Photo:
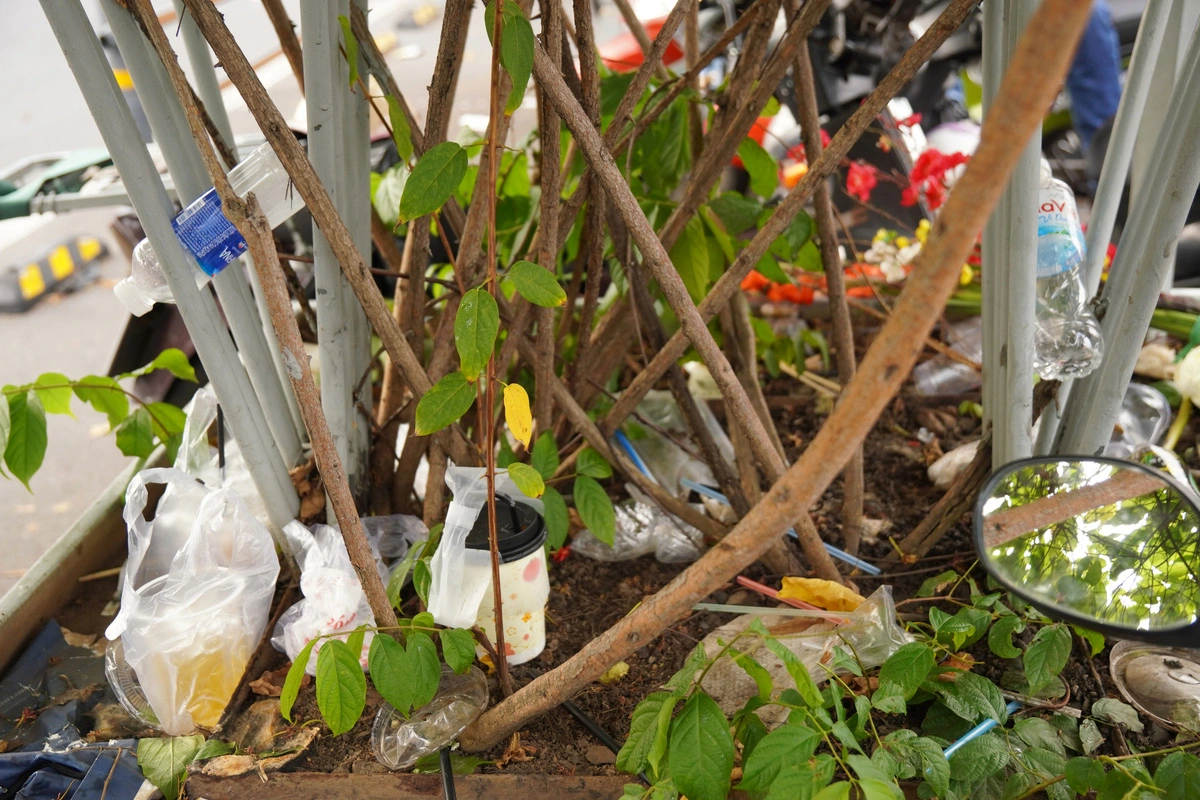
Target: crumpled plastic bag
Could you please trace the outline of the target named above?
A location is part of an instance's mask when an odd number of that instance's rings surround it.
[[[613,545],[609,545],[599,540],[589,531],[585,530],[578,533],[571,542],[572,551],[596,560],[608,562],[634,559],[652,553],[660,563],[689,563],[696,560],[703,551],[703,533],[668,514],[655,505],[634,486],[627,483],[625,487],[632,499],[615,506],[616,521]]]
[[[331,633],[344,642],[359,625],[375,626],[375,620],[364,591],[351,562],[341,533],[331,526],[318,524],[311,529],[294,520],[283,529],[287,544],[301,572],[300,586],[304,597],[282,614],[272,634],[272,645],[294,661],[311,639]],[[413,543],[427,538],[428,532],[421,520],[406,514],[378,517],[365,517],[361,520],[382,581],[386,586],[390,576],[390,566],[404,557]],[[315,676],[318,653],[327,639],[321,639],[313,648],[305,671]],[[374,634],[367,631],[360,663],[366,669],[370,642]]]
[[[656,480],[669,491],[680,496],[687,496],[690,490],[679,482],[684,478],[709,486],[716,485],[716,481],[708,465],[653,428],[642,426],[639,435],[630,442]],[[688,428],[670,390],[651,390],[636,408],[638,416],[652,423],[660,429],[686,437]],[[696,405],[723,458],[730,464],[734,464],[734,451],[731,441],[705,402],[701,401]]]
[[[164,732],[177,736],[216,726],[266,628],[279,568],[272,536],[233,489],[210,489],[188,474],[174,469],[153,469],[140,472],[128,486],[124,517],[128,531],[128,560],[124,568],[120,611],[105,633],[110,640],[121,637],[126,658]],[[153,521],[144,519],[151,484],[165,485]]]
[[[719,652],[723,645],[748,628],[754,619],[760,619],[772,634],[804,663],[813,681],[819,685],[831,676],[834,648],[839,646],[857,656],[863,667],[868,669],[881,666],[893,652],[914,639],[898,624],[890,586],[881,586],[852,613],[836,612],[830,616],[845,618],[839,623],[819,618],[745,614],[709,633],[702,642],[710,659]],[[727,714],[733,714],[757,693],[757,684],[730,658],[721,658],[709,669],[702,686]],[[776,693],[796,686],[783,662],[754,638],[739,640],[738,649],[756,659],[769,673]],[[788,709],[769,704],[755,712],[770,730],[786,721]]]
[[[277,544],[282,546],[283,542],[278,536],[279,531],[272,526],[266,507],[251,477],[237,443],[231,435],[225,438],[225,465],[222,478],[217,449],[209,444],[208,433],[217,416],[218,401],[212,386],[205,386],[195,393],[189,407],[181,444],[176,456],[174,467],[195,477],[211,488],[227,488],[235,490],[256,518],[276,537]]]
[[[427,608],[437,623],[444,626],[469,628],[474,625],[484,595],[491,585],[491,555],[485,550],[473,550],[466,547],[466,540],[487,500],[487,484],[484,467],[452,467],[447,468],[445,481],[452,494],[440,542],[430,563],[432,575]],[[496,493],[533,507],[539,514],[543,512],[543,503],[525,496],[505,473],[495,477]]]

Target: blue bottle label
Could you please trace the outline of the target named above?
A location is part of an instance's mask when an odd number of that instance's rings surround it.
[[[172,223],[176,235],[182,245],[195,259],[202,270],[211,277],[249,250],[247,244],[234,225],[224,216],[220,199],[215,189],[210,189],[176,216]]]

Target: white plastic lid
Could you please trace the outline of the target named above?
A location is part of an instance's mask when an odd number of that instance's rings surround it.
[[[154,302],[131,278],[127,277],[121,280],[113,287],[113,291],[121,303],[130,314],[136,317],[144,316],[153,308]]]

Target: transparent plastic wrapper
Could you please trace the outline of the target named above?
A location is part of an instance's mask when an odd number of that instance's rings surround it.
[[[330,526],[317,524],[311,530],[297,520],[284,527],[285,537],[301,571],[300,587],[304,597],[284,612],[273,631],[272,644],[294,661],[309,641],[315,637],[342,632],[337,638],[343,641],[360,625],[375,626],[375,620],[368,601],[352,565],[340,532]],[[330,639],[321,639],[313,648],[306,669],[307,674],[315,675],[318,651]],[[366,657],[373,632],[367,631],[361,661],[364,670],[367,665]],[[377,558],[377,566],[385,583],[388,576]]]
[[[390,565],[405,557],[412,545],[428,538],[428,530],[421,519],[414,516],[397,514],[387,516],[363,517],[361,521],[369,544],[384,564]]]
[[[128,560],[125,566],[120,611],[105,633],[110,640],[121,639],[124,657],[162,730],[171,735],[187,734],[198,727],[212,729],[217,723],[266,627],[279,569],[274,543],[269,532],[253,515],[235,491],[228,489],[210,490],[188,474],[174,469],[156,469],[140,472],[129,485],[124,515],[128,531]],[[153,521],[144,518],[150,484],[165,485]],[[120,685],[112,686],[120,697]]]
[[[1137,383],[1129,383],[1114,428],[1114,432],[1104,452],[1106,456],[1117,458],[1130,458],[1139,447],[1148,444],[1157,444],[1169,428],[1172,417],[1172,410],[1166,397],[1153,387]]]
[[[928,396],[970,392],[981,386],[981,374],[979,370],[952,360],[944,355],[939,355],[918,365],[912,373],[914,383],[919,393]],[[980,317],[973,317],[948,327],[947,338],[952,349],[976,362],[982,361],[982,334]]]
[[[632,499],[615,506],[616,518],[614,541],[611,546],[599,540],[589,531],[580,531],[571,542],[571,550],[595,560],[608,562],[634,559],[652,553],[661,563],[689,563],[696,560],[703,553],[703,536],[700,531],[666,513],[648,500],[637,488],[627,483],[625,487]]]
[[[830,678],[834,648],[840,646],[857,656],[866,669],[881,666],[899,647],[913,640],[898,623],[890,585],[878,589],[853,612],[829,612],[830,619],[748,614],[739,617],[711,632],[702,642],[709,657],[715,656],[726,642],[746,630],[754,619],[760,619],[780,642],[803,662],[813,680],[818,684]],[[731,658],[721,658],[713,665],[704,679],[703,687],[724,711],[733,714],[758,692],[756,684]],[[738,642],[738,649],[755,658],[769,672],[776,691],[795,686],[783,662],[751,637]],[[786,722],[788,710],[777,706],[765,706],[756,712],[769,729]]]
[[[468,548],[467,540],[487,499],[487,484],[484,467],[450,467],[446,472],[446,483],[453,497],[448,510],[439,546],[431,561],[432,578],[429,593],[428,610],[439,624],[449,627],[471,627],[475,622],[483,596],[490,586],[490,556],[488,551]],[[542,504],[522,494],[506,474],[495,476],[496,493],[532,507],[541,514]]]
[[[436,752],[453,742],[462,731],[483,713],[488,703],[487,677],[478,669],[472,666],[465,675],[459,675],[443,665],[441,680],[438,692],[431,702],[413,712],[410,718],[406,718],[385,702],[377,713],[372,731],[372,748],[378,761],[393,770],[411,768],[421,756]]]

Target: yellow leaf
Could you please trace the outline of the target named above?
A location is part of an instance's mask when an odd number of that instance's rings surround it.
[[[610,685],[622,679],[629,673],[630,667],[626,662],[622,661],[616,664],[604,673],[599,680],[603,685]]]
[[[781,599],[794,599],[806,602],[826,610],[835,611],[855,611],[866,599],[842,585],[828,580],[811,578],[783,577],[783,587],[777,596]]]
[[[514,437],[523,443],[527,450],[530,446],[532,431],[532,417],[528,394],[522,386],[514,383],[506,385],[504,391],[504,401],[506,421],[508,426]]]

